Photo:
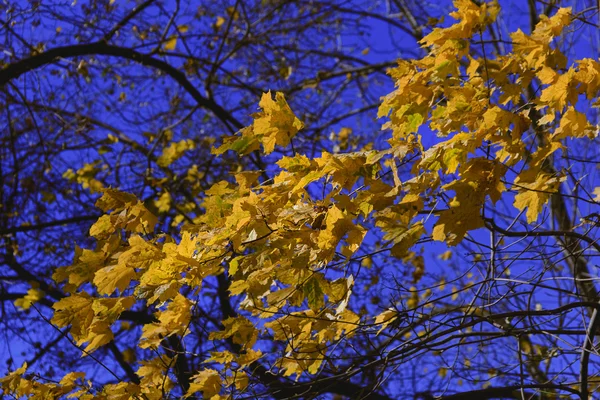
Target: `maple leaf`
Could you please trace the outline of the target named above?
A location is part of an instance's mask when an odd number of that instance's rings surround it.
[[[234,343],[242,345],[245,347],[252,347],[258,338],[258,332],[251,321],[244,317],[239,316],[237,317],[230,317],[223,321],[223,330],[218,332],[211,332],[209,337],[211,340],[216,339],[224,339],[231,338]]]
[[[556,192],[561,182],[565,180],[565,176],[553,176],[546,173],[538,173],[534,170],[529,170],[519,175],[515,181],[517,185],[519,193],[515,196],[514,207],[520,210],[527,208],[526,218],[529,223],[535,222],[541,212],[544,205],[549,199],[552,194]]]
[[[117,264],[98,270],[95,275],[93,281],[98,290],[98,293],[103,294],[110,295],[117,289],[122,293],[125,289],[129,287],[131,280],[135,278],[137,274],[134,269],[123,264]]]
[[[177,160],[181,158],[184,154],[187,151],[195,148],[194,142],[190,139],[185,139],[178,142],[171,143],[168,147],[165,148],[162,153],[157,160],[157,164],[162,167],[167,167]]]
[[[121,382],[117,384],[108,384],[103,387],[102,394],[108,397],[108,399],[115,400],[129,400],[133,397],[141,395],[141,390],[140,385],[130,382]]]
[[[598,61],[588,58],[577,61],[576,79],[579,83],[579,93],[585,93],[588,99],[594,98],[600,85],[600,64]]]
[[[167,212],[171,209],[172,201],[171,195],[168,192],[164,192],[160,197],[159,199],[154,202],[155,205],[159,212]]]
[[[140,385],[146,388],[153,388],[157,389],[162,393],[169,390],[175,385],[166,372],[170,365],[171,360],[169,356],[161,355],[162,356],[148,360],[144,360],[139,363],[141,364],[136,373],[141,378]]]
[[[92,308],[93,300],[87,293],[84,292],[63,298],[53,305],[55,312],[51,321],[58,327],[65,327],[72,323],[70,331],[76,340],[85,336],[87,328],[91,325],[94,316]]]
[[[303,292],[307,299],[309,307],[314,311],[317,311],[323,307],[325,303],[324,300],[324,293],[322,287],[321,287],[323,279],[321,274],[315,274],[303,284]]]
[[[457,194],[454,199],[450,202],[449,208],[440,212],[438,220],[432,232],[433,239],[439,241],[445,241],[452,246],[458,244],[464,237],[468,231],[483,227],[484,223],[477,211],[480,209],[483,202],[483,195],[477,192],[467,183],[458,182],[454,182],[444,187],[448,189],[454,189]]]
[[[540,17],[540,21],[537,23],[532,35],[541,38],[546,38],[546,40],[551,41],[555,37],[560,35],[565,27],[570,24],[572,16],[572,7],[566,7],[566,8],[560,7],[553,16],[549,17],[543,14]]]
[[[471,37],[474,31],[483,27],[491,23],[496,19],[499,9],[497,1],[494,1],[488,4],[486,3],[479,5],[469,0],[454,0],[453,4],[457,10],[449,14],[459,22],[447,28],[436,28],[429,34],[422,39],[420,43],[425,46],[442,45],[451,39],[462,39]]]
[[[103,195],[97,200],[95,205],[99,208],[106,212],[112,210],[116,212],[120,211],[126,207],[131,206],[139,202],[138,201],[137,197],[131,194],[123,192],[113,189],[103,189],[102,191]]]
[[[551,137],[551,141],[557,141],[564,138],[569,137],[579,138],[587,136],[593,137],[595,129],[589,122],[585,114],[577,111],[571,106],[569,106],[561,119],[559,127],[555,129],[555,130]]]
[[[185,335],[189,333],[188,326],[191,316],[191,310],[193,303],[182,295],[177,293],[172,301],[168,305],[166,310],[157,313],[158,322],[143,326],[142,334],[139,345],[142,348],[149,348],[158,347],[162,340],[166,337],[173,335]]]
[[[254,121],[253,128],[254,134],[259,136],[266,154],[272,153],[276,145],[284,147],[290,144],[291,140],[304,125],[293,113],[285,99],[283,93],[277,92],[274,101],[272,98],[271,91],[262,95],[259,105],[263,111],[254,115]]]
[[[103,215],[90,227],[89,234],[94,237],[100,239],[106,238],[115,232],[116,227],[112,217],[108,214]]]
[[[216,395],[221,391],[222,381],[218,371],[211,369],[204,369],[193,376],[188,390],[185,396],[190,396],[198,392],[202,392],[204,398],[211,398]]]
[[[81,248],[76,246],[74,260],[71,265],[57,268],[51,277],[58,283],[68,280],[69,288],[74,290],[80,287],[83,283],[92,281],[96,271],[104,267],[108,254],[101,250],[99,251],[95,251]]]
[[[43,291],[37,288],[30,288],[27,293],[23,298],[16,299],[14,303],[18,308],[25,310],[29,309],[31,306],[43,298],[44,298],[45,294]]]
[[[221,155],[230,149],[241,155],[246,155],[260,148],[260,139],[254,134],[254,130],[252,126],[243,129],[237,134],[239,135],[227,136],[222,139],[222,145],[217,148],[211,149],[211,153],[217,155]]]
[[[25,373],[28,366],[26,362],[24,362],[21,367],[0,378],[0,383],[4,394],[14,393],[18,396],[24,396],[30,394],[32,389],[22,377]]]
[[[350,217],[335,204],[327,212],[324,224],[326,228],[319,231],[318,239],[319,247],[329,253],[333,253],[333,251],[344,236],[348,234],[349,246],[344,251],[344,255],[349,256],[358,249],[367,231],[355,225],[351,217]],[[323,256],[327,257],[326,252]]]
[[[58,327],[63,327],[71,325],[70,332],[78,345],[88,342],[88,344],[83,351],[87,353],[94,351],[99,347],[110,342],[113,338],[113,334],[110,329],[110,325],[115,322],[119,315],[124,311],[132,307],[134,302],[133,297],[95,299],[85,292],[81,292],[62,299],[53,305],[55,312],[51,321]]]
[[[171,35],[163,45],[163,48],[166,50],[170,51],[175,49],[177,44],[177,35],[173,35],[172,37]]]
[[[236,389],[242,391],[247,388],[249,382],[249,378],[247,374],[243,371],[235,371],[233,376],[227,376],[225,380],[226,386],[235,386]]]
[[[565,106],[569,103],[574,104],[576,103],[578,94],[575,85],[575,71],[573,68],[569,68],[569,70],[559,76],[555,83],[552,84],[543,90],[539,100],[543,105],[547,105],[551,107],[551,109],[562,111]]]
[[[599,202],[600,202],[600,186],[598,187],[596,187],[593,192],[594,197],[594,201]]]
[[[398,313],[396,310],[392,309],[388,309],[383,312],[375,317],[374,322],[377,325],[381,325],[380,330],[379,328],[378,334],[382,331],[389,325],[395,321],[398,317]]]

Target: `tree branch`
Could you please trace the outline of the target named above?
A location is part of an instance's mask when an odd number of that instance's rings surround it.
[[[98,219],[102,215],[98,214],[99,215],[93,215],[81,216],[46,222],[34,225],[30,225],[15,227],[8,228],[0,230],[0,235],[7,235],[22,232],[27,232],[41,230],[46,228],[64,225],[77,223],[79,222],[90,221]]]
[[[210,111],[225,124],[239,130],[244,126],[228,112],[214,101],[203,96],[187,78],[185,74],[166,62],[131,49],[108,44],[103,41],[86,44],[66,46],[54,48],[8,65],[5,69],[0,71],[0,87],[4,87],[9,82],[29,72],[62,58],[70,58],[93,55],[104,55],[118,57],[134,61],[142,65],[152,67],[160,70],[172,78],[184,88],[194,99],[198,105]]]

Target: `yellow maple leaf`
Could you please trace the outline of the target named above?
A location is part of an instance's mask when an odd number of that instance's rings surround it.
[[[366,233],[363,228],[354,224],[351,216],[349,216],[347,210],[343,210],[336,205],[332,205],[326,213],[324,225],[325,228],[319,231],[318,240],[318,245],[324,252],[323,257],[327,258],[328,254],[332,256],[338,244],[346,234],[348,236],[347,240],[348,246],[341,250],[348,257],[356,251],[357,251]]]
[[[172,143],[164,149],[161,155],[157,160],[157,164],[162,167],[167,167],[174,162],[182,157],[186,151],[196,148],[194,142],[190,139],[185,139],[180,141]]]
[[[29,309],[32,305],[42,299],[46,295],[42,290],[35,288],[30,288],[25,296],[22,298],[15,300],[14,304],[19,308],[25,310]]]
[[[64,327],[71,324],[71,333],[76,341],[86,335],[87,328],[91,325],[94,315],[92,308],[93,300],[87,293],[83,292],[61,299],[52,306],[55,311],[51,321],[58,327]]]
[[[573,106],[569,106],[567,110],[562,116],[559,127],[556,129],[551,137],[551,141],[557,141],[569,137],[581,138],[587,135],[592,135],[595,131],[595,127],[591,126],[585,114],[575,110]]]
[[[559,8],[555,14],[551,18],[544,14],[540,14],[540,20],[533,31],[532,36],[545,39],[549,42],[555,37],[560,35],[565,27],[570,24],[572,15],[572,9],[570,6],[565,8]]]
[[[110,210],[116,211],[120,211],[124,208],[132,205],[138,202],[138,200],[135,195],[119,191],[115,189],[106,188],[102,190],[103,195],[96,201],[95,205],[99,208],[106,212]]]
[[[128,241],[130,247],[118,255],[118,263],[132,268],[145,269],[149,267],[153,262],[161,260],[163,257],[163,252],[155,245],[146,241],[140,235],[132,235]]]
[[[235,371],[233,376],[227,378],[226,382],[228,386],[234,385],[237,390],[243,390],[248,386],[249,380],[248,375],[243,371]]]
[[[154,203],[158,210],[158,211],[163,213],[169,211],[172,203],[172,201],[170,193],[165,191]]]
[[[143,348],[156,347],[160,344],[163,338],[173,335],[186,335],[190,333],[187,328],[191,317],[191,310],[193,303],[178,292],[168,306],[166,310],[155,314],[158,318],[158,322],[148,324],[143,327],[142,334],[140,341],[139,347]]]
[[[221,16],[217,16],[216,20],[213,26],[214,26],[215,30],[218,30],[226,21],[226,19]]]
[[[518,184],[519,192],[515,197],[514,207],[522,211],[527,208],[526,218],[529,223],[535,222],[541,212],[543,207],[550,197],[552,193],[556,192],[559,185],[565,178],[553,176],[545,173],[536,173],[536,171],[526,171],[517,177],[515,183]]]
[[[111,295],[117,289],[122,293],[125,289],[129,287],[130,281],[136,278],[136,273],[134,269],[124,264],[119,263],[119,264],[106,267],[99,270],[95,274],[93,282],[100,294]]]
[[[218,371],[211,369],[204,369],[193,376],[193,377],[185,397],[190,396],[200,391],[202,392],[204,398],[209,399],[214,396],[219,394],[222,386],[222,381]]]
[[[119,316],[123,311],[132,307],[134,302],[133,297],[115,298],[104,298],[94,299],[85,292],[81,292],[62,299],[53,305],[55,312],[51,321],[58,327],[63,327],[71,325],[70,331],[74,339],[78,345],[88,342],[88,346],[84,349],[84,353],[92,352],[101,346],[110,342],[113,338],[113,334],[110,328],[111,324],[115,322]]]
[[[510,36],[514,44],[514,53],[522,57],[531,68],[537,68],[543,65],[548,49],[548,45],[544,40],[537,37],[533,37],[526,34],[519,29],[518,30],[510,34]]]
[[[77,246],[75,248],[75,257],[72,265],[60,267],[53,273],[52,278],[58,283],[68,280],[68,284],[64,291],[71,292],[86,282],[90,282],[93,278],[96,271],[105,266],[105,262],[107,255],[103,250],[95,251],[81,248]]]
[[[593,200],[597,202],[600,202],[600,186],[597,187],[596,186],[593,192],[594,197]]]
[[[457,10],[449,14],[459,22],[447,28],[434,28],[432,32],[423,38],[420,42],[423,46],[443,45],[452,39],[459,39],[470,38],[475,31],[495,21],[500,10],[497,1],[493,1],[490,3],[484,3],[479,5],[469,0],[454,0],[453,4]]]
[[[164,42],[163,47],[166,50],[171,51],[175,49],[177,44],[177,35],[172,35]]]
[[[459,243],[464,237],[467,232],[485,226],[478,211],[474,211],[480,209],[483,199],[481,194],[476,192],[466,183],[461,185],[453,185],[456,189],[457,195],[450,204],[449,208],[440,212],[439,218],[432,232],[433,239],[439,241],[446,241],[448,245],[453,246]]]
[[[115,230],[115,225],[110,215],[105,214],[100,217],[90,228],[89,232],[90,236],[92,236],[98,239],[105,238],[111,235]]]
[[[559,76],[555,83],[550,85],[543,90],[539,99],[540,103],[547,105],[552,109],[562,111],[569,101],[572,105],[577,102],[578,92],[576,88],[576,83],[574,79],[575,73],[575,68],[569,68],[569,70]]]
[[[101,393],[111,400],[128,400],[138,398],[141,393],[141,389],[140,386],[132,382],[121,382],[117,384],[109,384],[105,385]]]
[[[154,359],[140,361],[141,365],[137,371],[136,374],[142,378],[140,383],[142,387],[155,387],[169,391],[174,385],[171,379],[167,373],[167,370],[172,362],[171,358],[163,354],[159,357],[153,358]]]
[[[237,361],[238,364],[242,367],[248,366],[252,364],[256,361],[263,357],[264,354],[259,350],[256,351],[250,348],[249,348],[247,349],[246,349],[245,353],[239,355]]]
[[[16,394],[17,397],[29,395],[32,389],[31,385],[28,385],[26,381],[23,377],[26,371],[28,366],[25,361],[21,367],[0,378],[0,382],[3,394]]]
[[[209,336],[209,340],[232,338],[233,342],[249,348],[253,346],[258,337],[258,332],[250,320],[242,316],[228,318],[222,322],[224,330],[216,332],[211,332]]]
[[[277,92],[274,101],[270,91],[263,94],[259,104],[262,109],[262,111],[254,115],[253,131],[255,135],[259,135],[265,152],[267,154],[271,153],[277,145],[284,147],[290,144],[291,140],[305,125],[295,116],[284,97],[283,93]]]
[[[253,126],[249,126],[242,129],[235,135],[223,137],[223,144],[217,148],[212,147],[211,154],[220,155],[229,150],[234,151],[241,155],[245,155],[260,148],[260,143],[259,138],[255,135]]]
[[[379,328],[378,334],[383,330],[390,324],[396,320],[398,316],[398,312],[396,310],[392,309],[388,309],[383,312],[375,317],[374,323],[377,325],[381,325],[380,330]]]

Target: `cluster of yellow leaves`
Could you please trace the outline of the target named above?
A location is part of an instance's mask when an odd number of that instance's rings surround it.
[[[189,333],[188,326],[191,316],[192,303],[182,295],[178,293],[175,297],[169,304],[166,310],[158,312],[156,316],[158,320],[156,323],[148,324],[144,326],[140,344],[141,349],[150,347],[157,348],[163,339],[169,336],[177,334],[182,337]]]
[[[65,327],[70,326],[69,331],[78,345],[88,342],[83,352],[91,352],[108,343],[114,338],[113,333],[110,327],[117,319],[122,312],[131,308],[135,301],[133,297],[113,298],[94,298],[85,292],[81,292],[62,299],[53,305],[55,312],[51,322],[58,327]]]
[[[441,213],[432,233],[434,239],[445,241],[451,245],[457,244],[467,232],[484,226],[479,214],[488,197],[495,203],[507,189],[503,182],[508,168],[522,162],[527,166],[513,181],[512,189],[517,193],[514,205],[521,210],[527,209],[528,222],[535,221],[552,193],[556,191],[563,177],[542,169],[543,162],[562,147],[561,140],[568,138],[594,137],[595,131],[585,116],[574,108],[581,94],[593,99],[598,94],[600,65],[594,60],[584,59],[567,69],[565,56],[552,46],[552,40],[571,22],[571,11],[567,8],[558,10],[553,17],[542,17],[531,36],[518,31],[512,35],[515,52],[492,59],[478,59],[468,54],[468,39],[494,20],[499,11],[496,2],[478,5],[470,1],[454,1],[458,11],[452,14],[459,22],[447,28],[436,28],[421,41],[430,48],[429,54],[419,61],[399,61],[399,66],[390,72],[398,88],[385,98],[379,112],[380,117],[390,115],[390,122],[383,127],[393,129],[392,147],[403,142],[410,150],[419,149],[423,151],[421,160],[412,168],[429,180],[432,173],[459,174],[451,183],[440,186],[433,184],[423,187],[405,187],[405,197],[431,199],[437,189],[441,192],[454,191],[456,195]],[[528,101],[537,113],[548,108],[548,113],[537,120],[532,119],[535,114],[513,105],[527,103],[525,89],[536,77],[543,86],[540,97]],[[417,129],[428,120],[430,129],[443,138],[450,136],[424,151]],[[537,136],[538,150],[531,155],[526,149],[523,134],[532,129]],[[553,132],[544,125],[554,121],[557,112],[562,113],[559,126]],[[474,158],[474,154],[485,142],[490,156]],[[467,79],[460,77],[461,68],[465,68]],[[517,75],[516,83],[509,77]]]
[[[186,395],[189,396],[200,391],[204,398],[214,400],[225,400],[231,397],[220,394],[222,387],[234,387],[239,391],[243,391],[248,385],[249,380],[247,375],[244,371],[236,370],[223,378],[219,372],[213,369],[204,369],[195,374]]]
[[[80,184],[85,189],[89,189],[93,193],[101,191],[103,187],[103,184],[95,178],[99,172],[107,167],[106,164],[99,168],[100,160],[93,163],[87,163],[81,168],[74,172],[72,169],[68,169],[62,176],[72,182],[76,182]]]
[[[285,351],[285,356],[281,357],[277,363],[278,367],[285,371],[283,375],[287,376],[296,374],[298,379],[303,373],[316,374],[326,357],[328,344],[336,341],[343,335],[347,338],[351,337],[359,325],[360,317],[347,309],[335,316],[328,310],[324,310],[318,313],[309,310],[290,314],[265,324],[265,326],[273,331],[274,339],[287,343]]]
[[[121,230],[145,234],[153,232],[157,219],[135,196],[112,189],[104,189],[102,197],[95,204],[105,212],[112,210],[110,214],[102,215],[90,229],[90,235],[97,239],[97,244],[95,250],[76,248],[74,261],[72,265],[58,268],[53,275],[53,279],[58,282],[69,281],[65,288],[65,292],[72,292],[78,289],[83,283],[94,282],[101,294],[112,294],[117,288],[122,292],[136,276],[134,269],[128,264],[135,247],[143,248],[147,243],[137,235],[133,235],[129,240],[130,248],[122,253]]]
[[[265,153],[268,154],[272,152],[276,145],[285,147],[289,144],[291,140],[304,125],[293,113],[284,97],[282,93],[277,92],[275,101],[273,101],[270,92],[263,95],[259,104],[263,111],[254,115],[254,123],[252,127],[254,134],[258,136],[262,142]]]
[[[88,343],[84,351],[89,353],[113,339],[111,327],[122,312],[132,308],[138,299],[156,305],[155,321],[144,325],[138,347],[159,351],[163,341],[171,335],[186,336],[195,305],[181,293],[184,287],[197,294],[205,278],[227,272],[230,279],[230,294],[241,298],[236,315],[222,321],[222,330],[210,333],[210,340],[233,343],[242,352],[215,351],[207,361],[221,366],[201,369],[192,379],[188,394],[201,392],[204,398],[224,399],[225,388],[245,389],[253,366],[264,356],[256,347],[260,338],[271,336],[286,348],[273,367],[287,375],[318,374],[328,353],[340,339],[352,337],[366,322],[350,309],[354,279],[344,268],[360,249],[369,228],[377,230],[392,255],[413,266],[412,281],[416,286],[425,272],[423,257],[410,249],[425,236],[456,246],[470,231],[483,227],[482,209],[499,201],[508,189],[515,194],[514,207],[526,212],[527,221],[534,222],[564,177],[544,168],[546,159],[562,149],[563,139],[592,137],[594,132],[585,115],[574,109],[580,94],[594,99],[600,88],[600,63],[587,58],[567,68],[566,57],[552,46],[552,40],[570,23],[570,9],[560,9],[553,17],[543,18],[530,36],[518,31],[512,35],[514,53],[483,60],[470,55],[470,39],[494,21],[499,11],[497,2],[479,5],[469,0],[455,0],[456,12],[450,14],[459,21],[448,28],[436,28],[421,41],[430,51],[421,60],[403,61],[389,73],[396,83],[396,90],[384,98],[378,116],[390,116],[383,129],[392,129],[389,149],[333,154],[326,152],[313,159],[301,154],[279,158],[271,180],[259,183],[262,170],[235,173],[235,183],[223,180],[204,192],[199,205],[205,212],[196,218],[196,224],[184,227],[179,242],[166,235],[151,235],[158,219],[133,195],[106,188],[96,205],[106,212],[89,230],[97,242],[95,249],[76,249],[73,265],[59,268],[53,276],[71,295],[54,304],[54,325],[67,328],[78,345]],[[219,155],[231,150],[243,155],[263,148],[265,154],[289,145],[303,125],[290,108],[282,93],[263,94],[252,125],[227,138],[212,153]],[[117,398],[125,393],[142,393],[149,398],[158,398],[175,386],[167,374],[171,360],[162,355],[140,362],[141,385],[125,383],[104,386],[103,391]],[[183,140],[165,148],[157,164],[167,167],[195,145]],[[1,380],[12,393],[30,393],[32,383],[23,379],[21,370]],[[384,330],[399,318],[393,308],[367,321]],[[412,286],[403,301],[412,310],[430,295]],[[439,136],[436,144],[426,148],[419,133],[425,125]],[[543,87],[538,98],[527,98],[523,90],[536,79]],[[401,182],[397,163],[412,162],[412,178]],[[168,211],[174,201],[166,191],[155,204],[160,212]],[[33,289],[18,305],[25,309],[42,295]],[[339,132],[340,149],[347,148],[350,131]],[[311,196],[311,187],[325,187],[318,201]],[[525,132],[533,132],[538,140],[526,147]],[[80,290],[83,284],[90,284],[98,296]],[[548,127],[558,116],[560,123],[553,132]],[[436,219],[431,229],[423,214]],[[169,39],[164,48],[174,47],[176,42]],[[383,179],[387,167],[393,178]],[[199,173],[189,170],[190,181]],[[70,172],[70,180],[81,174]],[[475,153],[484,148],[485,156]]]
[[[293,137],[305,126],[294,114],[289,106],[282,93],[277,92],[274,101],[270,92],[263,94],[259,104],[262,109],[262,111],[254,115],[254,121],[253,125],[243,129],[238,136],[232,136],[224,139],[223,145],[213,151],[216,154],[221,154],[228,150],[232,150],[242,154],[246,154],[250,152],[258,149],[259,143],[263,145],[264,153],[269,154],[274,151],[276,145],[284,147],[289,146]]]
[[[84,382],[85,374],[81,372],[72,372],[67,374],[58,382],[49,383],[46,381],[41,382],[36,380],[34,376],[25,377],[28,363],[24,363],[23,366],[4,377],[0,378],[0,387],[4,395],[16,398],[26,397],[30,398],[41,399],[73,398],[77,399],[94,400],[99,398],[89,393],[92,386],[90,381]]]
[[[163,356],[147,361],[143,361],[136,374],[141,377],[140,384],[128,382],[122,382],[114,384],[107,384],[99,391],[94,390],[91,380],[85,380],[85,372],[70,372],[57,382],[48,382],[47,378],[38,380],[36,376],[27,373],[27,364],[0,379],[0,387],[4,395],[19,398],[24,397],[34,399],[56,399],[60,398],[86,400],[128,400],[135,399],[160,400],[164,398],[162,394],[173,388],[173,383],[166,373],[171,361],[168,357]]]
[[[166,167],[168,166],[183,156],[186,151],[196,148],[194,142],[190,139],[186,139],[178,142],[174,142],[165,148],[162,153],[157,160],[157,164],[162,167]]]
[[[494,22],[500,10],[498,3],[496,0],[488,4],[479,5],[469,0],[455,0],[454,5],[457,10],[450,13],[450,16],[457,20],[457,23],[447,28],[434,28],[432,32],[424,38],[421,42],[424,46],[445,46],[448,40],[466,39],[470,38],[481,29]]]

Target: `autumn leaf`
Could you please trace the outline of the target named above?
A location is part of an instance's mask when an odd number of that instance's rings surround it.
[[[163,355],[163,356],[141,361],[140,366],[136,372],[136,374],[141,378],[140,385],[145,388],[150,389],[149,393],[153,393],[155,388],[160,394],[165,390],[170,390],[174,384],[170,377],[166,373],[168,367],[169,367],[171,360],[168,356]],[[157,393],[151,397],[156,397]]]
[[[131,280],[135,278],[137,274],[134,269],[123,264],[118,264],[103,268],[96,272],[93,283],[97,288],[99,293],[102,294],[110,295],[118,289],[121,294],[125,289],[129,287]]]
[[[223,321],[224,329],[218,332],[211,332],[210,337],[211,339],[222,339],[231,338],[234,343],[242,345],[246,347],[252,347],[258,337],[258,332],[252,323],[246,318],[240,316],[238,317],[231,317]]]
[[[598,187],[596,187],[593,192],[594,197],[594,201],[599,202],[600,202],[600,186]]]
[[[178,142],[174,142],[164,149],[162,153],[157,160],[157,164],[162,167],[167,167],[177,160],[181,158],[184,154],[187,151],[195,148],[194,142],[189,139],[185,139]]]
[[[170,51],[175,50],[177,43],[177,35],[172,35],[164,42],[163,46],[164,50]]]
[[[254,134],[259,136],[266,154],[272,153],[276,145],[284,147],[288,146],[293,137],[305,126],[293,113],[284,97],[283,93],[277,92],[274,101],[270,92],[263,94],[259,104],[262,109],[262,111],[254,115],[254,121],[253,128]]]
[[[197,392],[201,392],[205,398],[210,398],[214,396],[219,393],[221,389],[222,381],[218,371],[211,369],[204,369],[193,376],[188,390],[185,396],[190,396]]]
[[[140,348],[154,348],[159,346],[163,338],[173,335],[180,335],[184,336],[189,333],[188,326],[191,317],[192,307],[193,303],[182,295],[177,293],[167,307],[166,311],[161,311],[156,314],[158,321],[150,324],[144,325],[139,345]]]
[[[31,306],[43,298],[44,298],[45,294],[43,291],[37,288],[30,288],[27,293],[23,298],[16,299],[14,303],[16,307],[25,310],[29,309]]]
[[[309,307],[313,310],[317,311],[324,306],[324,293],[321,287],[321,282],[320,275],[316,275],[307,280],[303,285],[303,292],[307,299]]]
[[[516,183],[519,189],[519,193],[515,197],[514,205],[517,209],[522,210],[527,209],[526,217],[529,223],[535,222],[541,212],[543,207],[549,199],[553,192],[555,193],[559,185],[565,178],[563,177],[556,177],[543,173],[535,174],[535,171],[529,171],[521,174],[517,179]]]

